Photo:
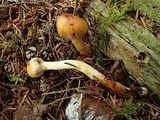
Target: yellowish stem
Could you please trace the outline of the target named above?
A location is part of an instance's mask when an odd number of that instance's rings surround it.
[[[82,39],[82,38],[73,37],[73,39],[71,40],[77,50],[82,54],[87,56],[91,56],[92,55],[92,51],[90,46],[85,44]]]

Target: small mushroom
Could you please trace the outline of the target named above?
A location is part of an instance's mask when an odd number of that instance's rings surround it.
[[[79,17],[72,14],[64,14],[60,16],[59,15],[59,19],[58,17],[56,24],[58,33],[61,37],[68,39],[70,39],[77,50],[82,54],[87,56],[91,56],[92,53],[91,48],[88,44],[87,46],[82,39],[82,38],[86,33],[88,29],[88,25],[86,21],[84,19],[80,18]]]
[[[83,73],[89,77],[91,79],[96,81],[100,84],[101,84],[115,92],[120,95],[124,97],[130,97],[132,95],[131,91],[132,93],[131,89],[117,82],[112,80],[108,80],[107,77],[91,66],[81,61],[77,60],[65,60],[52,62],[48,62],[44,61],[40,58],[34,58],[30,60],[27,65],[27,71],[30,77],[35,78],[42,76],[45,71],[48,70],[53,70],[70,69],[74,69],[79,71]],[[144,88],[143,89],[144,91]]]

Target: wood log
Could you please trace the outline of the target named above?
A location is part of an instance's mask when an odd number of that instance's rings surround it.
[[[155,1],[151,0],[133,0],[133,5],[134,9],[136,9],[140,11],[142,13],[150,18],[151,18],[155,21],[160,24],[160,1],[158,0],[153,0]]]
[[[157,94],[160,98],[160,41],[150,32],[146,29],[136,23],[135,19],[132,18],[126,15],[125,14],[125,19],[112,24],[112,27],[107,27],[105,32],[109,32],[110,36],[109,40],[106,40],[106,50],[103,51],[106,55],[110,57],[115,59],[119,59],[123,61],[126,69],[127,69],[129,74],[140,84],[144,86],[147,86],[152,92]],[[93,19],[96,19],[100,16],[96,16],[101,14],[102,18],[107,16],[107,12],[108,12],[105,4],[99,0],[94,0],[94,1],[90,3],[89,7],[86,9],[88,13]],[[160,15],[160,10],[159,13]]]

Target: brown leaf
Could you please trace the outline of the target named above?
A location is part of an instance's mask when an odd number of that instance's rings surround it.
[[[14,115],[14,118],[17,120],[42,120],[42,117],[41,119],[42,114],[46,111],[47,107],[47,105],[39,104],[31,105],[25,104],[21,106],[17,109],[17,110]]]
[[[112,110],[106,103],[101,100],[100,99],[85,95],[81,94],[74,94],[71,99],[69,105],[68,103],[68,107],[66,109],[66,115],[68,118],[70,120],[74,119],[77,120],[81,119],[86,120],[90,119],[95,120],[112,120],[114,119],[116,115]]]

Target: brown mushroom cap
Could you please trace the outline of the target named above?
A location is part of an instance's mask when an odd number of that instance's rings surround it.
[[[60,16],[57,20],[56,27],[57,25],[57,30],[60,36],[68,39],[73,39],[73,37],[82,38],[86,33],[88,29],[88,25],[86,21],[81,18],[78,17],[72,14],[64,14]]]

